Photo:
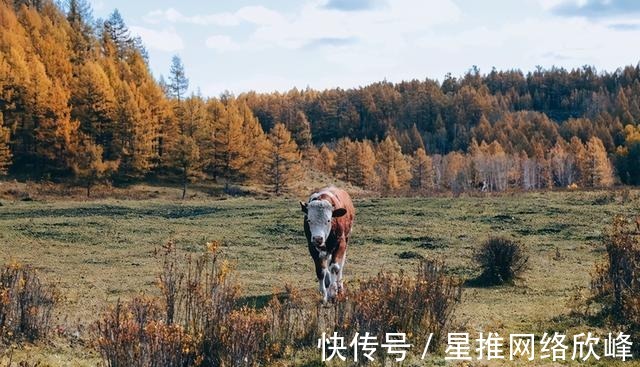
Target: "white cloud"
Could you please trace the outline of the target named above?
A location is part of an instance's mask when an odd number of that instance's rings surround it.
[[[460,17],[461,11],[452,1],[423,0],[418,2],[410,0],[398,0],[390,1],[387,6],[360,12],[345,12],[328,9],[324,6],[326,1],[316,0],[305,4],[299,13],[286,18],[285,22],[276,22],[258,27],[253,35],[253,39],[258,42],[271,44],[279,47],[292,48],[300,48],[317,40],[328,39],[356,39],[363,43],[378,44],[391,44],[404,42],[407,35],[429,29],[436,25],[446,24],[457,21]]]
[[[173,27],[157,30],[139,26],[130,26],[129,28],[133,34],[139,35],[142,39],[145,45],[151,49],[168,52],[174,52],[184,48],[184,42],[180,36]]]
[[[234,12],[224,12],[201,15],[188,16],[173,8],[169,8],[165,10],[154,10],[143,17],[144,21],[151,24],[157,24],[165,22],[176,23],[188,23],[197,25],[236,26],[244,22],[260,25],[276,23],[282,21],[281,15],[277,12],[261,6],[245,6]]]
[[[212,35],[206,39],[205,43],[208,48],[223,52],[228,51],[237,51],[243,48],[240,44],[232,40],[229,36],[223,35]]]

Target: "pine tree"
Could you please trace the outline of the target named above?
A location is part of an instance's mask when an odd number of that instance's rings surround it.
[[[272,187],[272,191],[278,196],[294,182],[301,177],[300,162],[301,157],[297,146],[290,133],[282,123],[277,123],[271,130],[268,136],[270,141],[269,152],[265,177],[265,182]]]
[[[178,55],[174,55],[172,59],[172,63],[170,68],[169,77],[169,84],[167,85],[170,97],[180,102],[183,100],[187,92],[189,84],[189,80],[186,76],[185,70],[181,60]]]
[[[133,45],[133,39],[128,28],[125,23],[119,11],[115,9],[104,23],[104,30],[115,46],[118,58],[123,60],[127,54],[131,49]]]

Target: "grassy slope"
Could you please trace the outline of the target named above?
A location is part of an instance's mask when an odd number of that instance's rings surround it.
[[[130,201],[105,200],[91,201],[3,202],[0,212],[0,263],[13,260],[36,265],[51,280],[58,282],[66,298],[57,322],[75,331],[76,325],[90,323],[107,303],[141,292],[154,292],[154,281],[158,267],[152,251],[170,238],[186,251],[198,251],[205,241],[219,239],[225,243],[225,255],[237,263],[238,275],[248,296],[267,295],[280,290],[286,282],[305,289],[314,297],[316,288],[312,263],[308,255],[301,226],[301,216],[296,198],[263,200],[240,198],[218,201],[200,199],[183,202],[162,200]],[[476,274],[470,258],[474,248],[489,235],[510,235],[526,243],[531,251],[531,268],[525,275],[519,287],[477,288],[466,290],[463,304],[457,314],[457,321],[471,332],[480,331],[517,332],[564,331],[567,323],[554,324],[551,319],[568,311],[566,304],[575,287],[587,287],[594,261],[602,256],[603,249],[598,240],[602,229],[615,213],[638,213],[638,191],[631,194],[633,201],[623,202],[620,196],[602,192],[550,192],[482,198],[431,198],[365,199],[355,200],[358,212],[345,272],[347,282],[373,275],[381,270],[411,269],[417,260],[401,258],[401,254],[444,257],[454,273],[469,278]],[[87,358],[84,348],[50,345],[48,354],[62,353],[66,358],[82,360]],[[557,246],[564,260],[554,260]],[[86,328],[80,328],[81,335],[86,336]]]

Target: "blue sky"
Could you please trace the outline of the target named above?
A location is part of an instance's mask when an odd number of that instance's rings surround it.
[[[198,89],[204,96],[216,96],[226,90],[237,94],[250,90],[265,92],[311,87],[316,89],[356,87],[385,79],[391,81],[431,78],[441,80],[447,72],[459,77],[475,64],[485,73],[493,68],[532,70],[538,65],[545,67],[558,66],[569,68],[592,65],[601,70],[612,71],[621,66],[639,63],[640,55],[637,41],[640,37],[640,1],[630,0],[299,0],[170,1],[91,0],[96,17],[106,17],[114,8],[118,8],[132,32],[141,36],[149,51],[151,68],[155,76],[166,75],[172,55],[177,54],[183,59],[193,92]]]

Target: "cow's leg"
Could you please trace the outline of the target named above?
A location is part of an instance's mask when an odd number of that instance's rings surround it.
[[[313,261],[315,262],[316,273],[319,285],[319,291],[322,296],[323,303],[327,302],[329,293],[329,289],[331,285],[331,275],[327,268],[327,263],[328,263],[327,259],[318,259]]]
[[[335,283],[337,289],[336,290],[338,294],[343,293],[343,271],[346,259],[346,251],[347,243],[345,238],[340,244],[333,258],[333,263],[331,267],[331,271],[333,275],[333,279]]]

